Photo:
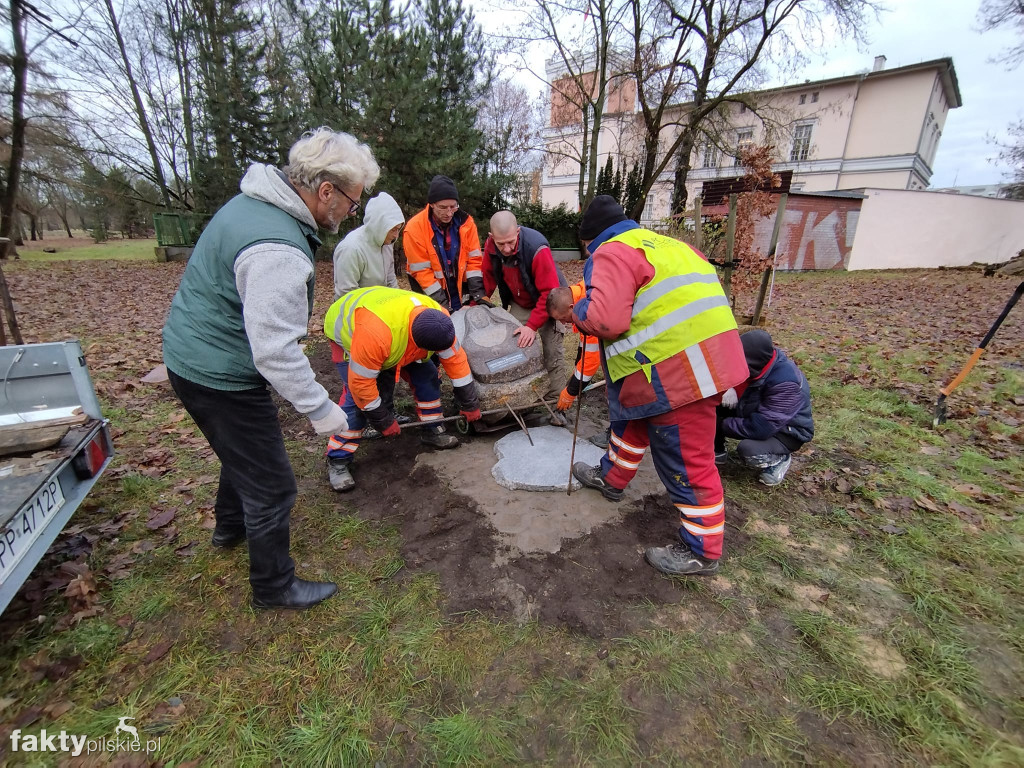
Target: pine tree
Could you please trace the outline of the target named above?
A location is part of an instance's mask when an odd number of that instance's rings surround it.
[[[614,176],[613,163],[613,157],[609,154],[607,161],[599,173],[595,191],[595,195],[612,195],[614,198],[614,189],[613,180]]]

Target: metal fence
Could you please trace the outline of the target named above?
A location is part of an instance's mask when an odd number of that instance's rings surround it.
[[[154,225],[159,246],[174,246],[193,247],[211,216],[203,214],[178,212],[161,212],[154,214]]]

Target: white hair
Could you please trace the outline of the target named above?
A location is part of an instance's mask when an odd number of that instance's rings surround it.
[[[344,186],[358,185],[366,189],[372,187],[380,175],[380,169],[369,146],[347,133],[333,131],[325,126],[305,133],[289,150],[288,163],[283,170],[292,182],[310,191],[316,191],[325,180]]]

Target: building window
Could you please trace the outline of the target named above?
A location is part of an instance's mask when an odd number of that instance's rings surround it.
[[[793,145],[790,158],[790,162],[800,162],[808,159],[811,141],[812,124],[804,124],[795,126],[793,137]]]
[[[745,131],[739,131],[737,135],[737,140],[734,167],[742,166],[742,162],[740,156],[742,152],[750,149],[753,145],[753,130],[747,130]]]
[[[645,218],[652,219],[654,218],[655,214],[654,208],[655,204],[655,199],[653,194],[649,194],[646,198],[645,209]]]
[[[812,95],[811,99],[812,103],[814,103],[818,102],[819,98],[819,93],[821,92],[813,92]]]
[[[799,98],[799,104],[802,105],[806,104],[806,98],[807,98],[806,94],[801,94]]]
[[[746,112],[747,110],[747,106],[745,103],[741,103],[740,106],[740,112],[741,114]]]
[[[719,164],[719,158],[718,149],[714,144],[709,142],[704,146],[702,168],[717,168]]]

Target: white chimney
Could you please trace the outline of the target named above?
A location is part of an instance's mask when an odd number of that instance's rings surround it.
[[[885,55],[880,55],[875,57],[872,69],[873,72],[877,72],[883,70],[885,66],[887,58]]]

